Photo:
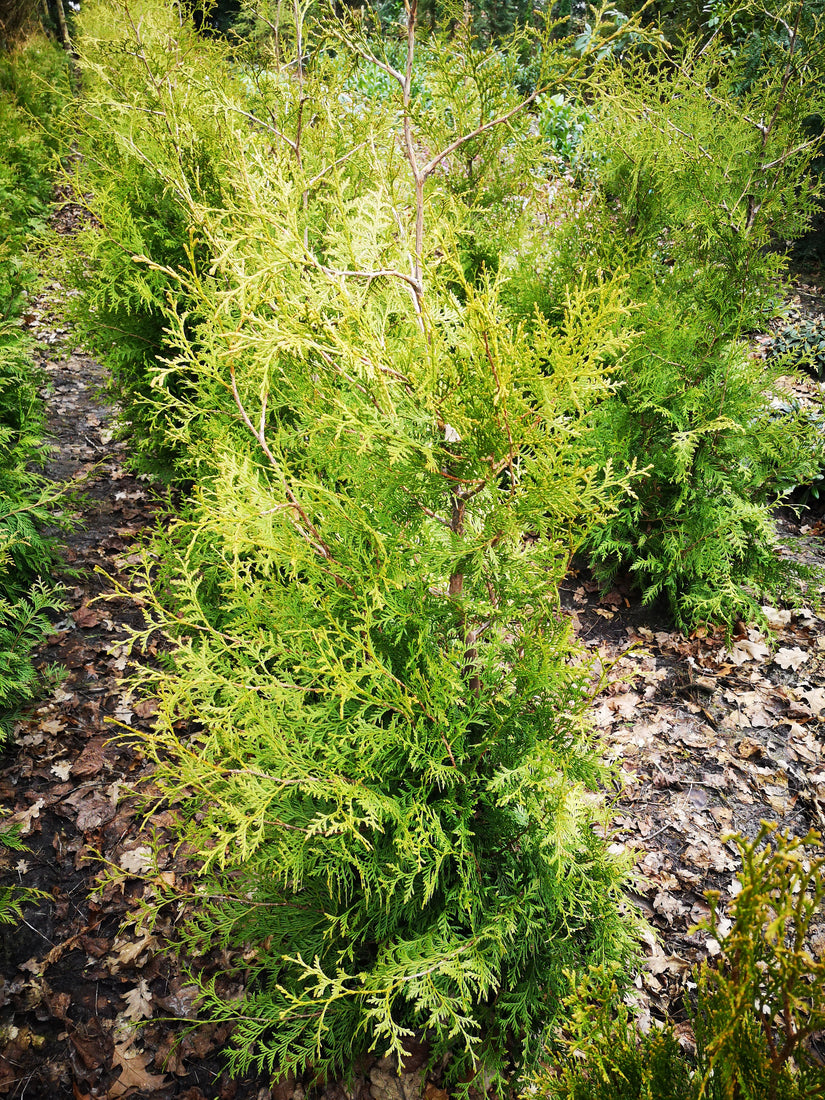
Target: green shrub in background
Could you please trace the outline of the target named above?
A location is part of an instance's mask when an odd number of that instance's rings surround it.
[[[0,733],[7,734],[20,707],[38,696],[43,680],[32,664],[32,651],[51,629],[48,614],[61,605],[49,578],[55,562],[53,542],[42,533],[56,523],[50,511],[56,493],[36,470],[43,462],[44,409],[37,389],[44,381],[31,360],[31,344],[23,335],[16,321],[25,304],[25,294],[37,279],[37,250],[42,244],[52,187],[52,174],[57,147],[53,123],[68,94],[65,55],[45,41],[35,38],[27,46],[0,55]]]
[[[57,143],[53,134],[54,118],[64,104],[68,93],[65,53],[43,39],[35,38],[25,47],[8,52],[0,51],[0,133],[3,137],[0,152],[0,321],[17,316],[23,305],[25,292],[36,277],[36,265],[27,259],[27,252],[43,235],[51,199],[53,166]]]
[[[825,319],[820,318],[814,321],[808,321],[784,326],[776,333],[769,347],[769,353],[772,357],[781,358],[783,368],[803,369],[817,379],[825,378]]]
[[[223,151],[222,127],[234,134],[245,98],[233,76],[209,64],[209,55],[218,49],[198,37],[190,25],[177,22],[175,38],[157,37],[141,27],[141,5],[124,17],[135,38],[127,44],[119,37],[120,27],[94,23],[94,13],[86,13],[83,93],[65,119],[65,142],[76,143],[80,156],[71,162],[67,182],[76,198],[92,215],[72,240],[61,240],[68,281],[82,293],[69,303],[69,316],[81,339],[111,370],[124,424],[128,429],[134,468],[170,478],[182,443],[177,437],[171,402],[153,403],[152,371],[169,350],[164,309],[175,282],[160,269],[187,266],[191,250],[208,269],[210,258],[193,235],[186,203],[189,199],[219,208],[222,204],[221,156]],[[236,97],[217,109],[209,78],[235,87]],[[178,377],[175,397],[184,401],[190,390],[189,381]],[[152,269],[134,263],[137,256],[149,257],[159,267]],[[184,199],[169,184],[168,175],[176,176]],[[189,59],[196,50],[201,73]]]
[[[19,330],[8,324],[0,326],[0,732],[7,734],[20,706],[37,697],[42,679],[32,664],[32,650],[52,628],[47,614],[61,605],[49,580],[55,560],[53,543],[42,534],[42,529],[55,524],[49,508],[56,494],[33,469],[42,459],[43,408],[37,390],[39,378],[31,363],[29,346],[20,339]]]
[[[578,278],[625,274],[638,334],[615,371],[618,389],[600,408],[597,446],[602,457],[647,466],[647,475],[606,523],[589,534],[586,551],[598,576],[608,585],[619,569],[629,568],[647,601],[666,594],[680,625],[758,617],[759,595],[794,591],[794,571],[779,559],[770,508],[791,486],[814,479],[824,464],[817,426],[802,413],[780,413],[773,402],[778,365],[751,357],[745,340],[749,331],[763,329],[781,294],[784,260],[780,245],[803,232],[817,198],[806,173],[816,146],[806,138],[803,122],[822,94],[822,34],[804,50],[786,50],[782,65],[751,81],[747,93],[736,91],[739,68],[714,41],[655,63],[604,66],[593,79],[592,120],[584,132],[585,147],[598,153],[598,180],[547,244],[547,253],[539,263],[552,290],[534,299],[551,314],[560,291]]]
[[[704,926],[719,943],[720,953],[697,972],[696,1003],[691,1015],[696,1047],[693,1057],[682,1051],[670,1024],[641,1035],[616,986],[604,972],[596,974],[571,1002],[571,1039],[554,1049],[549,1067],[537,1076],[534,1095],[540,1100],[811,1100],[825,1096],[825,1064],[810,1047],[810,1040],[825,1029],[825,962],[811,953],[810,935],[816,930],[825,894],[825,858],[811,853],[821,847],[820,833],[796,838],[765,824],[753,841],[735,838],[742,860],[741,889],[731,903],[730,920],[720,917],[717,896],[710,895],[711,918]]]
[[[269,78],[257,77],[253,97],[213,44],[198,44],[161,4],[136,7],[100,0],[83,6],[78,47],[89,78],[85,117],[130,155],[114,161],[113,210],[139,161],[188,225],[186,263],[175,268],[149,252],[134,263],[135,278],[164,278],[173,292],[161,302],[167,354],[149,375],[156,430],[186,450],[186,470],[199,476],[187,514],[162,537],[145,595],[152,622],[176,642],[166,670],[145,674],[160,706],[156,729],[140,743],[155,760],[153,782],[179,813],[178,829],[199,876],[177,929],[189,950],[221,945],[244,973],[244,995],[227,1002],[220,984],[203,983],[205,1017],[233,1023],[231,1065],[346,1073],[369,1049],[399,1053],[414,1034],[427,1038],[434,1061],[449,1054],[449,1080],[504,1083],[533,1054],[533,1035],[556,1013],[571,972],[608,959],[626,965],[633,952],[633,920],[622,912],[624,869],[603,840],[605,771],[586,726],[587,673],[559,610],[558,587],[583,528],[634,471],[597,467],[584,446],[593,407],[607,392],[606,367],[625,347],[623,288],[609,280],[585,293],[571,290],[562,321],[519,325],[502,302],[502,280],[483,270],[467,280],[460,249],[477,210],[466,179],[521,178],[538,151],[515,90],[499,81],[501,57],[469,54],[460,40],[445,40],[426,75],[431,100],[412,102],[414,36],[400,73],[384,55],[374,59],[396,85],[395,99],[348,111],[340,100],[342,56],[368,58],[375,45],[354,25],[328,21],[292,28],[293,57],[280,41]],[[191,183],[195,140],[202,160],[221,181],[220,202]],[[549,72],[581,62],[547,54]]]

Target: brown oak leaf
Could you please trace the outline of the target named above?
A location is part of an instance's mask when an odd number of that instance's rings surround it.
[[[118,1044],[114,1047],[113,1068],[121,1068],[121,1074],[111,1085],[107,1093],[108,1100],[117,1100],[130,1094],[132,1090],[150,1093],[166,1084],[166,1075],[151,1074],[147,1067],[152,1058],[151,1054],[131,1050],[131,1039],[128,1043]]]

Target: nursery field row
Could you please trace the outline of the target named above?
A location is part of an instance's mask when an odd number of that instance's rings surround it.
[[[175,946],[193,970],[178,999],[221,1036],[231,1074],[336,1082],[379,1053],[384,1071],[422,1050],[434,1090],[510,1093],[553,1056],[535,1081],[546,1096],[584,1097],[620,1078],[661,1095],[811,1097],[825,1089],[812,1036],[823,1027],[820,963],[808,952],[824,887],[816,850],[822,791],[796,762],[819,763],[820,680],[789,694],[739,680],[748,660],[817,669],[802,607],[819,608],[821,563],[783,550],[775,510],[794,493],[815,497],[825,464],[818,390],[792,374],[819,368],[818,331],[788,327],[786,249],[818,212],[816,115],[824,110],[825,40],[816,16],[799,6],[782,17],[759,66],[721,30],[672,46],[651,23],[603,11],[573,37],[548,20],[501,39],[479,38],[471,19],[431,27],[411,2],[392,33],[365,13],[247,12],[241,37],[200,34],[184,11],[152,0],[85,0],[73,28],[73,96],[40,103],[9,60],[11,94],[37,114],[59,158],[71,232],[55,233],[44,257],[60,276],[71,335],[110,370],[131,468],[176,502],[137,552],[128,521],[106,536],[123,549],[143,621],[132,626],[128,691],[82,704],[129,727],[117,751],[97,742],[50,766],[76,821],[79,860],[95,827],[114,856],[80,937],[92,938],[110,903],[131,890],[138,942]],[[637,756],[702,816],[689,863],[740,876],[725,910],[693,898],[720,964],[699,974],[691,1062],[670,1027],[642,1042],[622,1007],[645,942],[668,973],[677,953],[660,956],[643,914],[678,923],[685,914],[672,866],[634,836],[639,789],[624,763]],[[762,775],[789,832],[759,831],[753,815],[736,818],[743,835],[723,847],[724,802],[691,794]],[[131,814],[96,779],[132,762],[149,798],[155,835],[118,852],[105,828]],[[108,1095],[166,1086],[135,1053],[127,1031],[71,1039],[78,1057],[106,1048]],[[641,617],[627,638],[637,655],[586,644],[580,620],[615,625],[632,602],[670,623],[659,632]],[[674,653],[687,661],[687,708],[640,720]],[[80,605],[51,643],[73,651],[78,628],[108,631],[106,612],[79,589]],[[800,787],[790,809],[766,728],[787,724],[785,770]],[[126,1021],[150,1016],[154,996],[148,971],[127,994]],[[648,857],[663,888],[631,905],[634,863]],[[126,666],[119,627],[83,668]],[[771,919],[798,932],[786,953],[777,934],[756,934]],[[696,747],[705,759],[701,780],[684,761]],[[616,817],[608,792],[624,789],[626,811]],[[88,798],[71,788],[86,773],[96,782]],[[585,1044],[588,1060],[578,1069],[569,1044]],[[614,656],[628,681],[610,684]]]

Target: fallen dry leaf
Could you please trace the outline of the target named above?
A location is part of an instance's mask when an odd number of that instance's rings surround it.
[[[72,766],[72,774],[77,777],[93,777],[99,773],[105,762],[104,748],[105,742],[102,738],[95,738],[87,743],[81,754]]]
[[[773,662],[783,669],[791,669],[795,671],[807,662],[809,656],[807,652],[799,647],[782,648],[774,655]]]
[[[762,745],[750,738],[744,737],[737,746],[738,755],[744,759],[748,759],[759,754],[763,751]]]
[[[80,608],[71,614],[76,625],[83,628],[90,628],[99,624],[104,616],[100,612],[90,609],[87,602],[85,600]]]
[[[153,699],[146,699],[138,702],[133,705],[133,711],[139,718],[148,718],[153,716],[158,713],[159,706],[157,700]]]
[[[640,700],[640,696],[632,692],[628,692],[613,697],[607,701],[607,705],[610,710],[616,714],[626,717],[632,716]]]
[[[94,793],[90,798],[86,799],[79,808],[77,818],[77,827],[79,831],[84,833],[96,829],[112,820],[115,815],[115,811],[110,802],[101,798]]]
[[[734,665],[738,666],[748,661],[755,660],[761,660],[768,656],[770,652],[769,647],[762,642],[744,638],[736,641],[729,652],[729,656]]]
[[[670,894],[660,891],[654,899],[653,904],[654,910],[665,918],[670,925],[674,918],[683,914],[687,911],[687,907]]]
[[[825,689],[815,688],[800,692],[801,696],[808,704],[814,714],[820,714],[825,708]]]
[[[153,935],[145,934],[136,941],[115,940],[113,947],[116,957],[117,963],[122,966],[132,965],[144,952],[153,951],[157,945],[157,940]]]
[[[773,629],[780,629],[790,623],[791,619],[791,611],[784,609],[777,609],[767,605],[763,605],[761,609],[769,625]]]
[[[443,1090],[435,1086],[432,1082],[428,1082],[425,1089],[424,1096],[424,1100],[448,1100],[448,1094]]]
[[[152,1054],[136,1052],[130,1049],[132,1040],[128,1043],[115,1045],[113,1057],[113,1068],[121,1068],[122,1072],[118,1078],[109,1088],[107,1095],[108,1100],[116,1100],[127,1095],[132,1089],[147,1092],[161,1088],[166,1083],[167,1075],[152,1074],[147,1067],[152,1058]]]
[[[126,1004],[125,1015],[131,1020],[135,1022],[145,1018],[151,1018],[153,1012],[152,995],[147,981],[141,978],[135,988],[124,994],[124,1000]]]
[[[27,810],[16,813],[7,820],[6,825],[20,825],[20,835],[25,836],[31,832],[32,826],[32,821],[40,816],[40,811],[45,805],[45,799],[40,798]]]
[[[119,862],[122,869],[131,874],[136,875],[141,875],[152,868],[152,850],[147,846],[142,846],[123,853],[120,857]]]

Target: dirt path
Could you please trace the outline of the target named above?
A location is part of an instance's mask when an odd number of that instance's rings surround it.
[[[142,757],[125,743],[110,740],[120,726],[149,728],[153,705],[131,697],[124,679],[128,629],[142,624],[136,602],[113,594],[117,585],[128,590],[137,550],[164,505],[122,465],[127,444],[114,441],[112,408],[101,395],[105,374],[58,325],[59,287],[51,287],[35,302],[24,322],[40,342],[54,441],[48,473],[59,482],[86,475],[82,525],[66,539],[68,608],[40,656],[66,668],[66,678],[21,724],[0,763],[0,798],[24,827],[29,853],[0,852],[0,881],[41,888],[49,897],[26,911],[24,925],[3,928],[0,992],[0,1095],[19,1100],[143,1097],[158,1100],[302,1100],[304,1089],[291,1084],[271,1089],[263,1079],[228,1080],[218,1056],[225,1034],[211,1025],[188,1035],[171,1018],[195,1013],[194,990],[154,935],[122,925],[153,887],[153,876],[177,874],[173,851],[162,868],[152,870],[136,802],[121,795],[146,772]],[[621,585],[603,599],[584,573],[569,578],[563,595],[584,644],[611,670],[611,683],[596,702],[595,719],[611,755],[626,773],[627,785],[615,805],[615,843],[633,851],[639,874],[634,898],[660,935],[647,943],[648,963],[637,984],[643,1013],[683,1019],[682,1001],[690,964],[708,955],[707,937],[688,931],[708,911],[703,892],[712,887],[729,899],[736,888],[736,849],[723,838],[732,829],[752,836],[765,817],[798,834],[825,824],[825,622],[809,611],[773,610],[768,634],[742,627],[728,644],[721,634],[686,638],[637,603]],[[385,1064],[367,1066],[352,1093],[361,1100],[409,1100],[411,1079],[400,1083]],[[807,522],[784,518],[782,531],[792,553],[825,563],[825,522],[809,516]],[[343,1087],[329,1084],[320,1094],[327,1100],[344,1100]],[[150,824],[163,838],[164,813],[158,812]],[[430,1083],[427,1100],[446,1100],[446,1095]],[[825,952],[825,930],[815,948]]]
[[[65,539],[67,611],[38,657],[41,664],[56,663],[66,670],[65,680],[21,723],[0,762],[0,798],[23,826],[28,853],[0,853],[0,881],[39,888],[49,897],[26,910],[22,926],[3,926],[0,994],[0,1094],[15,1100],[106,1097],[184,1097],[188,1100],[264,1100],[271,1092],[257,1081],[228,1081],[215,1054],[224,1036],[206,1028],[170,1053],[183,1028],[168,1022],[139,1026],[148,1016],[188,1016],[194,1003],[174,960],[158,954],[155,937],[120,929],[147,889],[145,853],[135,799],[122,800],[122,792],[143,775],[143,760],[132,748],[111,741],[118,724],[137,727],[151,717],[151,705],[132,699],[125,682],[128,629],[142,624],[139,606],[125,598],[111,598],[116,585],[130,587],[129,571],[161,505],[147,486],[124,471],[125,443],[113,440],[114,410],[103,395],[104,370],[72,344],[56,313],[60,289],[48,286],[29,311],[24,322],[40,343],[39,359],[48,378],[47,395],[53,446],[46,472],[59,483],[85,477],[79,527]],[[101,858],[122,871],[119,881],[93,891],[103,869]]]

